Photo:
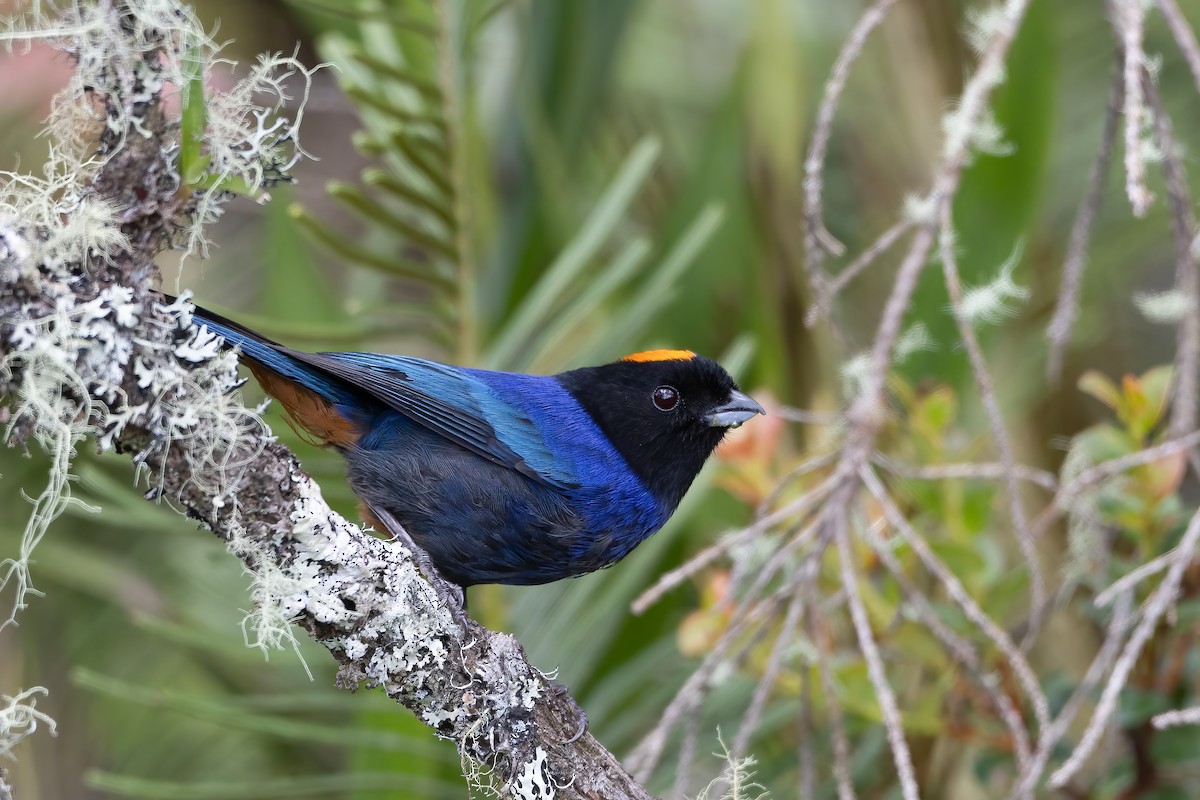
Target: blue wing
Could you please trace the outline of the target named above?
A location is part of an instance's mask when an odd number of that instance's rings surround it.
[[[368,353],[306,353],[288,350],[288,354],[342,380],[433,431],[471,451],[547,485],[565,489],[578,488],[579,480],[573,467],[556,458],[542,434],[527,412],[507,400],[481,377],[484,373],[477,371],[468,372],[451,366],[416,358]],[[538,382],[538,388],[548,391],[562,391],[552,378],[528,376],[528,380]]]

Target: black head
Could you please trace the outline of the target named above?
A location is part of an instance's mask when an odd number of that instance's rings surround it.
[[[739,390],[735,382],[718,363],[688,351],[658,350],[631,355],[618,362],[559,374],[558,380],[576,398],[625,459],[633,471],[665,507],[673,510],[727,430],[763,412],[762,407]]]

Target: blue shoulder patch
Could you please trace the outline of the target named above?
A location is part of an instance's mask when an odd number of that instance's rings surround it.
[[[581,477],[571,464],[557,457],[538,424],[521,404],[512,402],[512,395],[496,391],[495,381],[487,377],[505,374],[465,369],[417,358],[353,352],[345,353],[296,354],[366,392],[417,422],[470,450],[546,484],[564,489],[578,487]],[[515,376],[532,380],[527,390],[536,393],[556,391],[566,394],[551,377]]]

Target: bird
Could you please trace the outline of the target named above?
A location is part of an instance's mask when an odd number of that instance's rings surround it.
[[[290,348],[197,305],[192,322],[223,338],[222,347],[234,349],[266,393],[281,403],[292,425],[342,455],[364,522],[383,532],[399,524],[443,577],[462,589],[479,584],[537,585],[582,575],[613,565],[664,525],[725,433],[764,411],[718,363],[689,350],[649,349],[607,364],[542,376],[455,366],[415,357],[364,352],[307,352]]]

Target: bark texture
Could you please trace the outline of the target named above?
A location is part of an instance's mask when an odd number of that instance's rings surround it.
[[[112,25],[106,35],[131,37],[122,59],[106,65],[107,83],[86,88],[98,116],[91,141],[99,165],[74,186],[79,208],[105,209],[123,236],[102,247],[87,238],[74,252],[55,237],[54,222],[0,215],[0,390],[12,445],[33,439],[73,445],[79,436],[91,435],[99,447],[128,453],[149,478],[149,498],[168,497],[223,539],[257,576],[256,600],[278,619],[290,619],[327,647],[340,664],[339,684],[379,686],[460,750],[467,768],[480,767],[507,795],[519,797],[645,798],[650,796],[590,734],[580,732],[578,708],[566,693],[532,666],[513,637],[483,629],[456,606],[454,594],[436,575],[424,574],[406,545],[377,538],[332,512],[296,459],[236,397],[239,382],[232,359],[191,326],[187,301],[168,302],[152,288],[159,275],[152,259],[184,237],[198,214],[216,198],[186,188],[177,168],[179,124],[162,111],[160,57],[172,42],[170,31],[149,32],[137,21],[137,2],[99,3]]]

